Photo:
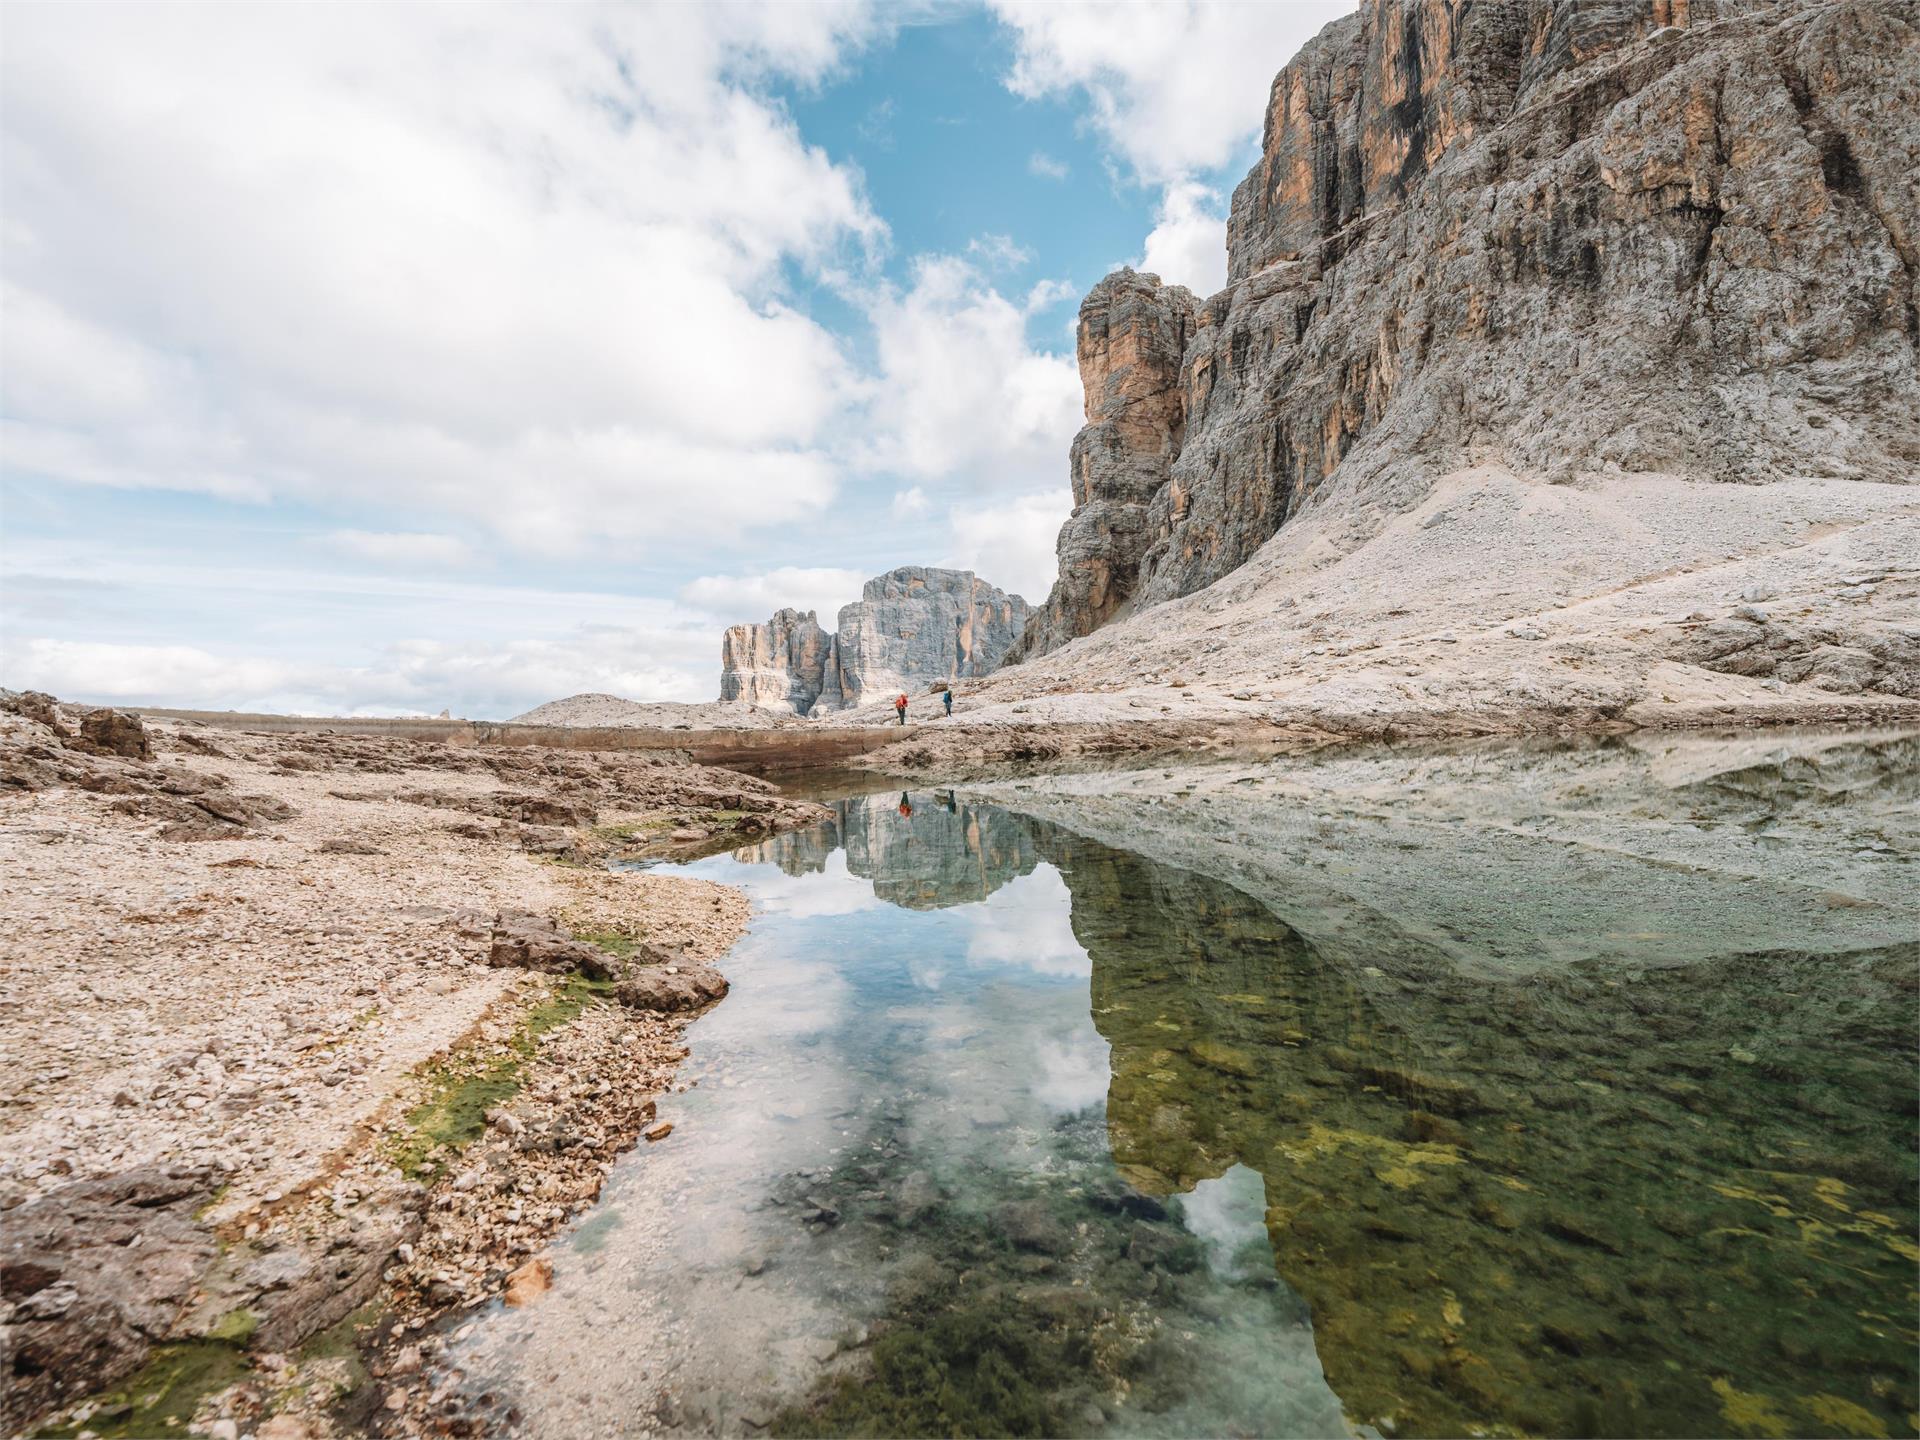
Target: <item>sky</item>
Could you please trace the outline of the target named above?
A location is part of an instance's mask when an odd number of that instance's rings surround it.
[[[788,604],[833,619],[866,578],[902,564],[958,565],[1038,602],[1054,580],[1054,537],[1069,511],[1067,448],[1084,417],[1072,341],[1079,297],[1122,263],[1208,293],[1224,284],[1226,202],[1253,161],[1272,75],[1351,0],[985,3],[173,5],[11,4],[0,49],[0,684],[82,701],[349,714],[439,713],[498,719],[580,690],[689,702],[717,696],[720,631]]]

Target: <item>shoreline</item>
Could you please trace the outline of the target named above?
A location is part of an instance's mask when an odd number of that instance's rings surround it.
[[[686,854],[815,822],[820,812],[746,776],[673,758],[517,750],[488,757],[432,744],[346,736],[212,732],[14,697],[0,718],[0,846],[19,898],[0,921],[13,1092],[0,1116],[0,1213],[5,1213],[7,1288],[0,1310],[12,1356],[0,1433],[144,1434],[169,1425],[289,1440],[363,1429],[416,1434],[427,1425],[424,1361],[444,1318],[491,1302],[543,1243],[597,1195],[607,1170],[652,1124],[652,1097],[674,1086],[685,1021],[726,989],[713,964],[743,933],[749,910],[739,891],[691,879],[592,868],[609,853]]]
[[[686,1022],[725,989],[711,965],[743,935],[750,914],[741,892],[703,881],[597,868],[615,851],[694,857],[817,820],[824,812],[748,777],[650,753],[472,748],[331,732],[264,733],[157,722],[142,734],[154,753],[119,756],[78,734],[80,707],[59,708],[65,739],[31,716],[0,714],[0,774],[9,785],[0,846],[28,902],[5,918],[9,981],[41,980],[51,992],[32,1002],[11,982],[8,1013],[52,1049],[67,1039],[59,1013],[98,1006],[110,1031],[129,1005],[146,1010],[147,1075],[129,1053],[87,1067],[27,1054],[22,1089],[0,1117],[0,1212],[16,1223],[49,1196],[96,1228],[159,1223],[165,1283],[138,1289],[137,1323],[63,1273],[4,1299],[11,1329],[117,1330],[99,1382],[58,1397],[65,1433],[138,1434],[168,1413],[213,1435],[318,1440],[340,1434],[481,1433],[492,1417],[466,1408],[458,1372],[436,1362],[461,1316],[506,1295],[530,1304],[552,1278],[539,1252],[597,1198],[611,1166],[655,1125],[652,1097],[674,1088]],[[1074,722],[1033,713],[912,728],[849,767],[926,783],[1192,759],[1262,759],[1396,739],[1422,742],[1754,727],[1757,717],[1715,706],[1684,727],[1551,714],[1526,727],[1472,715],[1421,732],[1280,723],[1231,715]],[[96,978],[164,959],[206,964],[218,1006],[151,1015],[173,996],[158,976],[137,1002]],[[1768,721],[1911,725],[1913,702],[1850,699],[1769,708]],[[656,987],[633,1009],[616,1002],[619,980],[639,973]],[[84,897],[97,907],[90,951],[71,932]],[[263,996],[285,1023],[257,1053]],[[37,926],[52,938],[51,955],[26,952]],[[92,977],[59,964],[83,953],[96,962]],[[17,1420],[11,1394],[5,1434],[47,1423]],[[713,980],[687,990],[681,969]]]

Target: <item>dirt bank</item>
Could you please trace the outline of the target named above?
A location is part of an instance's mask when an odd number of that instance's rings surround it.
[[[434,1316],[498,1296],[526,1255],[596,1193],[609,1165],[651,1123],[651,1096],[671,1084],[685,1016],[725,988],[712,964],[742,932],[748,909],[738,892],[700,882],[600,868],[611,849],[693,850],[811,822],[818,813],[747,777],[662,756],[460,748],[385,737],[241,734],[120,717],[13,696],[0,716],[0,856],[10,900],[0,918],[0,1030],[10,1084],[0,1116],[0,1204],[6,1214],[0,1318],[10,1354],[0,1432],[11,1433],[66,1405],[96,1433],[148,1433],[197,1418],[284,1438],[379,1420],[409,1429],[408,1378],[420,1370],[414,1331]]]

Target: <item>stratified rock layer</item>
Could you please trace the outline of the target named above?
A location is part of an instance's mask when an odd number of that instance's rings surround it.
[[[742,624],[729,627],[723,636],[721,701],[743,701],[762,708],[787,709],[804,715],[819,694],[821,674],[832,637],[818,625],[815,612],[782,608],[764,624]]]
[[[1150,544],[1149,505],[1164,486],[1185,437],[1185,398],[1181,378],[1183,355],[1195,321],[1196,299],[1183,287],[1161,285],[1156,277],[1123,269],[1102,280],[1080,305],[1077,347],[1088,422],[1074,440],[1070,458],[1074,511],[1059,537],[1060,578],[1047,602],[1036,612],[1013,658],[1044,652],[1104,624],[1130,599],[1142,556]]]
[[[1337,505],[1364,529],[1416,505],[1436,477],[1486,459],[1550,479],[1639,470],[1750,484],[1789,477],[1909,481],[1920,461],[1914,279],[1920,211],[1920,39],[1912,7],[1864,0],[1636,0],[1577,5],[1570,0],[1372,0],[1312,40],[1273,83],[1260,161],[1235,193],[1228,232],[1230,287],[1200,304],[1175,358],[1134,337],[1175,335],[1187,298],[1128,271],[1107,278],[1083,306],[1080,351],[1090,422],[1073,447],[1076,514],[1061,533],[1062,574],[1027,651],[1038,655],[1123,613],[1202,588],[1239,566],[1305,504]],[[1105,437],[1114,395],[1148,430],[1122,446]],[[1166,475],[1142,502],[1156,444]],[[1114,333],[1129,337],[1131,369],[1115,364]],[[1162,398],[1164,374],[1177,366],[1181,392]]]
[[[982,677],[998,666],[1024,631],[1030,611],[1026,601],[963,571],[909,565],[865,582],[861,600],[840,609],[838,633],[829,635],[818,626],[814,613],[782,609],[767,624],[731,626],[723,640],[721,697],[803,715],[852,708],[933,684]]]

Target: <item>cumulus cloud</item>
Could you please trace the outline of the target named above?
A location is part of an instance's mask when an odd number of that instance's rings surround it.
[[[1017,243],[1011,236],[1004,234],[988,234],[971,239],[967,248],[968,255],[989,269],[998,270],[1014,269],[1031,262],[1034,256],[1031,250]]]
[[[1354,0],[1291,0],[1287,3],[1250,4],[1237,0],[1175,0],[1149,5],[1127,0],[989,0],[990,8],[1013,33],[1016,53],[1006,85],[1023,98],[1073,97],[1085,104],[1087,121],[1128,175],[1162,191],[1153,228],[1144,243],[1141,267],[1205,295],[1225,285],[1225,207],[1219,191],[1196,178],[1233,163],[1261,131],[1266,97],[1276,72],[1325,24],[1354,9]]]
[[[458,567],[472,563],[476,557],[470,547],[458,537],[428,533],[373,532],[358,530],[337,530],[326,536],[327,543],[340,553],[384,565],[426,568]]]
[[[1043,279],[1030,288],[1023,307],[1029,316],[1045,311],[1065,300],[1078,298],[1079,288],[1069,281],[1058,279]]]
[[[711,615],[670,601],[595,591],[478,583],[442,576],[203,562],[199,557],[134,557],[31,543],[9,546],[0,601],[10,619],[0,651],[0,685],[40,688],[70,699],[315,713],[436,713],[444,707],[474,718],[505,718],[562,695],[590,689],[652,699],[705,700],[718,692],[719,638]],[[181,642],[185,630],[217,638]],[[20,604],[37,595],[53,605]]]
[[[714,651],[710,676],[687,664],[663,663],[657,635],[641,627],[580,627],[556,637],[527,637],[458,644],[418,640],[383,647],[358,665],[294,659],[272,654],[215,651],[191,645],[148,645],[33,637],[9,656],[10,683],[81,701],[139,703],[309,714],[433,714],[446,707],[467,718],[509,718],[547,700],[585,690],[686,701],[712,699],[717,687],[717,649],[710,631],[694,637],[699,649]]]
[[[1015,59],[1007,84],[1026,99],[1077,94],[1087,103],[1091,124],[1110,148],[1144,181],[1162,185],[1227,163],[1250,136],[1258,135],[1270,82],[1300,46],[1328,22],[1354,9],[1353,0],[1291,0],[1284,4],[1250,4],[1235,0],[1180,0],[1146,6],[1129,0],[989,0],[990,8],[1015,34]]]
[[[1070,329],[1049,349],[1029,343],[1028,323],[1079,291],[1060,278],[1015,287],[1007,277],[1033,257],[1016,236],[985,235],[964,255],[925,256],[880,279],[890,237],[854,169],[806,142],[773,86],[823,82],[880,24],[863,0],[814,4],[402,7],[37,6],[11,14],[0,58],[7,199],[0,263],[6,346],[0,373],[0,469],[10,481],[179,492],[272,508],[281,529],[320,513],[305,550],[351,557],[355,578],[244,576],[202,550],[165,575],[94,589],[98,576],[52,566],[8,605],[7,672],[80,697],[312,709],[458,709],[498,716],[580,688],[676,699],[714,694],[715,622],[760,619],[782,604],[835,616],[864,573],[718,561],[674,601],[592,596],[533,602],[523,587],[453,586],[447,571],[508,553],[520,574],[587,555],[705,554],[836,516],[846,488],[872,490],[895,521],[949,530],[950,559],[1037,598],[1049,588],[1068,442],[1083,418]],[[807,314],[798,282],[827,283],[872,325],[872,355]],[[367,572],[443,572],[431,595],[362,586]],[[340,610],[322,625],[313,596]]]
[[[1000,293],[975,265],[958,256],[933,256],[920,258],[904,291],[887,286],[871,299],[869,309],[877,340],[881,425],[865,455],[866,464],[916,479],[955,478],[977,493],[1031,486],[1063,472],[1066,449],[1081,420],[1082,393],[1075,361],[1031,348],[1026,337],[1026,310]]]
[[[949,513],[953,550],[942,563],[970,570],[1037,605],[1048,595],[1058,571],[1055,545],[1059,530],[1072,511],[1071,493],[1064,487],[1021,496],[999,503],[957,506]]]
[[[645,545],[674,533],[722,535],[820,513],[836,489],[827,432],[859,395],[859,378],[836,338],[783,299],[786,266],[830,267],[885,241],[856,174],[804,143],[788,114],[754,88],[759,77],[819,79],[871,24],[858,5],[598,8],[587,21],[570,7],[30,7],[11,17],[0,69],[7,100],[5,458],[10,472],[72,482],[342,504],[405,503],[493,530],[506,543],[565,553],[597,537]]]
[[[1139,268],[1160,276],[1165,282],[1187,286],[1203,297],[1221,289],[1226,283],[1225,215],[1217,192],[1196,182],[1179,182],[1166,187],[1156,214],[1155,228],[1148,234]]]
[[[729,623],[763,620],[782,607],[815,612],[824,628],[834,629],[839,609],[859,598],[866,576],[849,569],[787,566],[756,575],[699,577],[681,589],[682,603]]]
[[[1028,172],[1040,178],[1056,181],[1064,181],[1070,175],[1070,169],[1067,163],[1044,152],[1036,151],[1028,159]]]

